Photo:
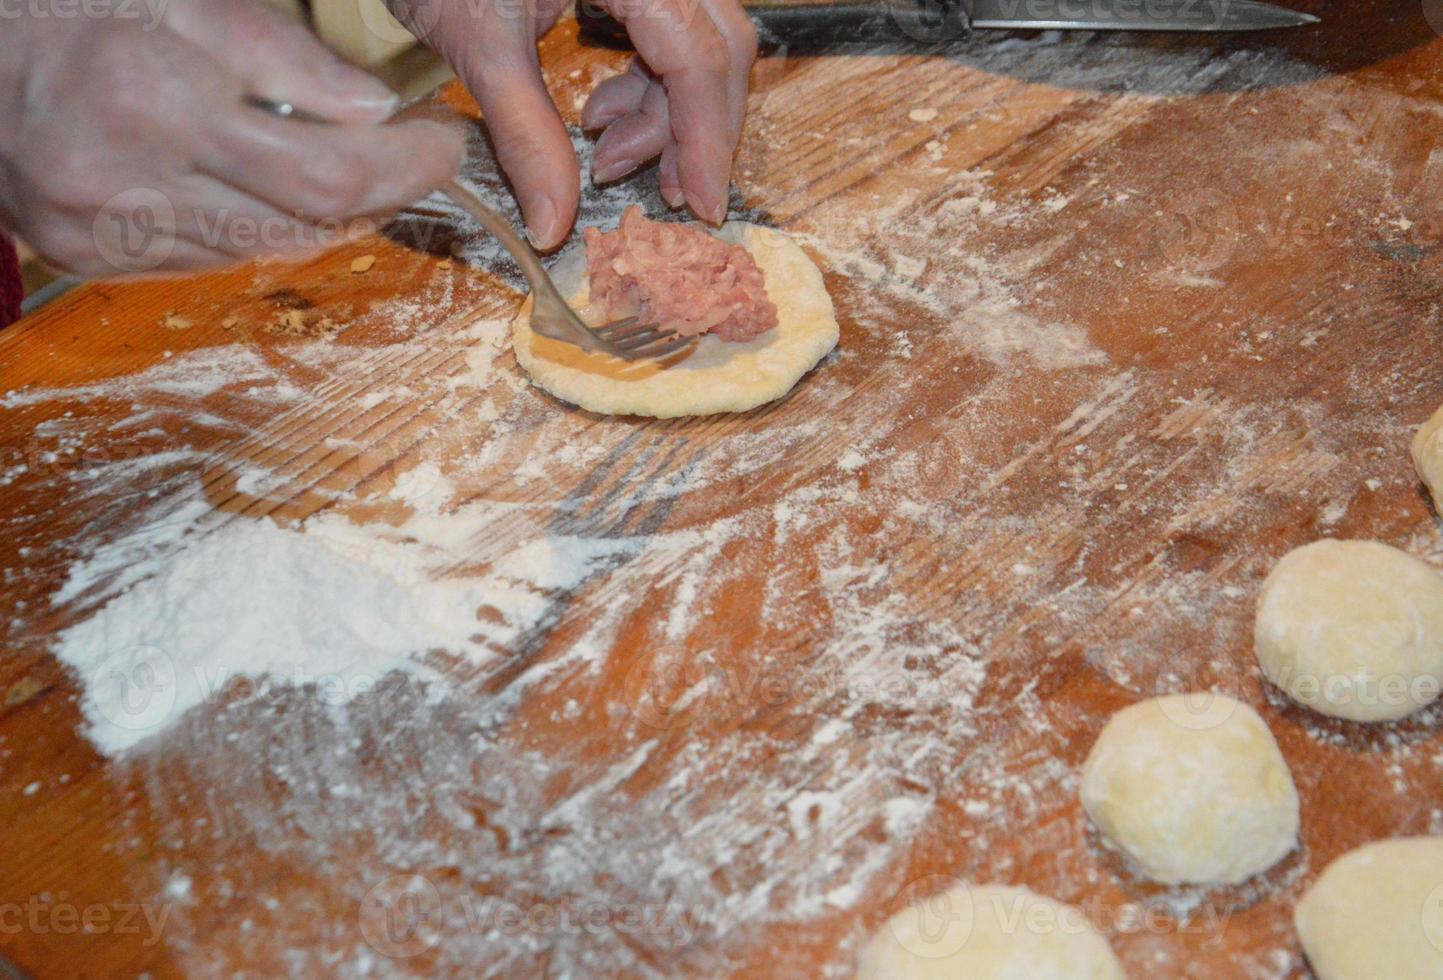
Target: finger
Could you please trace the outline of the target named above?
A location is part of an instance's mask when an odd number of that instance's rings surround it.
[[[602,129],[611,123],[638,110],[641,100],[650,84],[649,80],[628,73],[610,78],[602,82],[589,97],[583,108],[581,119],[582,128],[586,130]]]
[[[739,141],[745,116],[750,70],[756,59],[757,47],[756,31],[750,19],[736,0],[698,0],[725,41],[728,69],[725,78],[726,98],[728,110],[725,134],[725,142],[728,149],[727,174],[729,184],[731,157]],[[727,183],[721,187],[722,200],[719,214],[711,220],[719,222],[725,215]],[[683,180],[683,192],[696,194],[698,189]]]
[[[396,96],[379,80],[342,60],[318,41],[305,27],[266,5],[238,0],[191,0],[168,7],[164,22],[179,35],[186,38],[236,75],[252,94],[276,101],[288,102],[315,114],[345,122],[379,122],[391,113],[397,103]]]
[[[638,111],[642,100],[651,85],[652,80],[643,69],[638,70],[639,61],[633,59],[631,69],[624,73],[607,79],[599,84],[587,100],[582,113],[582,127],[587,130],[602,129],[616,120]]]
[[[285,212],[311,220],[322,218],[344,219],[357,215],[394,211],[416,201],[457,173],[465,150],[461,135],[451,128],[424,119],[384,126],[315,124],[282,119],[242,105],[217,114],[198,138],[197,159],[201,170]]]
[[[593,178],[597,183],[615,180],[633,171],[644,161],[652,159],[662,152],[671,141],[669,111],[664,89],[658,84],[650,86],[636,111],[613,122],[597,140],[592,162]]]
[[[222,250],[206,243],[187,221],[186,209],[176,206],[179,196],[173,187],[163,191],[146,188],[131,188],[145,192],[142,197],[127,200],[123,191],[99,209],[76,202],[60,202],[42,207],[35,216],[35,232],[26,234],[26,240],[48,264],[67,273],[89,278],[123,278],[171,268],[201,268],[233,260]],[[157,205],[157,196],[165,200]]]
[[[186,240],[178,240],[168,258],[151,272],[161,274],[199,271],[219,268],[236,264],[237,259],[220,251]],[[141,273],[147,275],[152,273]]]
[[[739,139],[745,115],[750,73],[757,56],[757,36],[755,26],[737,0],[700,0],[707,10],[713,22],[726,40],[730,67],[727,78],[730,119],[730,142],[734,148]]]
[[[620,6],[610,11],[624,21],[631,39],[648,66],[662,78],[668,97],[672,135],[676,139],[678,172],[689,206],[704,220],[718,222],[724,215],[733,144],[729,138],[732,112],[728,100],[728,74],[733,64],[724,37],[708,16],[696,17],[696,7],[688,8],[678,0],[661,0],[647,5],[646,14],[625,19],[628,12]]]
[[[678,169],[676,143],[669,143],[662,152],[659,168],[659,191],[664,200],[674,209],[686,205],[686,196],[681,185]]]
[[[108,279],[131,278],[174,272],[189,272],[216,268],[235,263],[235,259],[223,253],[185,239],[176,239],[165,254],[155,265],[141,269],[113,264],[92,246],[81,251],[38,252],[45,263],[57,271],[70,276],[86,279]]]
[[[280,210],[267,202],[229,186],[208,175],[194,174],[178,182],[174,196],[176,200],[176,232],[178,236],[238,260],[273,255],[296,257],[344,243],[349,237],[347,224],[339,222],[314,223],[302,220]]]
[[[680,185],[688,205],[701,219],[716,223],[724,218],[733,146],[728,138],[729,127],[726,122],[725,95],[713,73],[697,70],[688,70],[667,76],[667,89],[672,133],[676,141],[676,159]]]
[[[531,239],[540,249],[550,249],[562,241],[573,223],[579,202],[579,164],[569,136],[546,89],[536,57],[535,41],[527,35],[516,33],[499,38],[484,52],[482,64],[469,71],[474,61],[460,67],[469,88],[478,101],[500,165],[513,183]]]

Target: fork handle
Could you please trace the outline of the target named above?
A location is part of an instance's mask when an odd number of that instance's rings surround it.
[[[454,201],[485,227],[508,251],[526,276],[534,292],[547,291],[556,292],[538,256],[526,238],[517,232],[509,222],[487,205],[476,195],[453,178],[442,184],[439,190]]]
[[[508,250],[530,282],[533,290],[555,291],[537,255],[525,238],[515,232],[511,224],[454,179],[449,179],[438,188],[480,222]],[[422,100],[398,111],[385,121],[387,125],[418,119],[425,119],[445,125],[455,125],[462,118],[454,109],[433,101]],[[277,102],[252,94],[242,96],[245,104],[277,116],[302,122],[332,125],[335,120],[300,109],[289,103]]]
[[[531,286],[534,303],[545,300],[569,310],[569,306],[557,289],[528,240],[517,232],[511,224],[476,195],[453,178],[442,183],[438,190],[450,198],[472,216],[506,248],[526,276]],[[400,110],[385,121],[388,125],[416,119],[425,119],[451,127],[464,120],[456,110],[434,100],[422,100]],[[245,104],[279,117],[306,123],[332,125],[336,121],[298,108],[289,103],[278,102],[247,93],[242,99]],[[608,350],[589,331],[567,320],[567,333],[574,335],[567,341],[589,350]]]
[[[453,200],[485,227],[487,231],[500,241],[520,267],[530,283],[533,293],[540,291],[555,293],[556,291],[539,258],[527,239],[516,231],[512,225],[476,195],[453,178],[442,184],[438,190]],[[462,119],[453,108],[433,100],[422,100],[393,114],[388,123],[422,119],[453,126]]]
[[[528,240],[516,231],[511,224],[469,190],[453,179],[442,184],[439,190],[453,200],[478,221],[503,245],[516,261],[529,281],[532,292],[533,329],[542,330],[536,315],[541,308],[540,304],[548,302],[554,307],[570,310],[569,304],[556,287]],[[573,323],[574,315],[562,320],[562,328],[567,336],[558,338],[590,351],[611,351],[606,345],[598,343],[592,333]],[[556,336],[550,331],[545,331],[547,336]]]

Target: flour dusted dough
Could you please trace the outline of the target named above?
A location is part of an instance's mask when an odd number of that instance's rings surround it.
[[[1296,701],[1327,715],[1359,721],[1380,721],[1402,718],[1436,699],[1443,679],[1443,578],[1425,563],[1397,549],[1372,541],[1320,540],[1291,551],[1280,560],[1262,586],[1255,625],[1255,653],[1266,676]]]
[[[1411,445],[1411,454],[1417,473],[1429,490],[1436,510],[1443,514],[1443,407],[1440,407],[1417,431]]]
[[[749,342],[735,343],[704,335],[694,353],[665,370],[651,362],[629,363],[536,335],[530,329],[531,299],[527,300],[513,325],[513,342],[517,358],[534,383],[566,401],[602,414],[630,414],[663,418],[748,410],[785,395],[836,344],[840,330],[819,270],[795,243],[781,232],[742,222],[728,222],[715,234],[727,241],[747,248],[764,273],[767,295],[777,307],[780,325]],[[583,246],[564,253],[550,272],[562,293],[584,315],[588,289]]]
[[[1152,880],[1164,883],[1237,883],[1271,866],[1295,846],[1299,824],[1299,801],[1289,770],[1267,726],[1252,708],[1224,695],[1205,694],[1160,696],[1125,708],[1108,722],[1085,762],[1080,794],[1084,808],[1106,839]]]
[[[1350,851],[1333,861],[1299,903],[1295,911],[1294,923],[1307,957],[1320,980],[1436,980],[1443,975],[1443,837],[1413,837],[1372,842]]]
[[[960,885],[952,890],[930,896],[900,911],[881,928],[863,952],[858,973],[859,980],[1095,980],[1125,980],[1125,974],[1105,938],[1096,931],[1079,910],[1019,887]]]

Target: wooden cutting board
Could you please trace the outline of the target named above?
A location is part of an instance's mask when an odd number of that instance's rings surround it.
[[[1440,711],[1379,728],[1331,722],[1287,704],[1261,682],[1249,642],[1256,587],[1279,554],[1321,536],[1377,538],[1443,565],[1443,538],[1406,454],[1412,428],[1441,403],[1442,45],[1417,4],[1309,4],[1324,24],[1284,35],[1196,38],[1011,35],[911,51],[869,49],[758,62],[733,211],[794,233],[824,270],[843,327],[839,349],[782,402],[743,416],[661,422],[589,416],[527,388],[505,343],[505,320],[520,302],[514,271],[445,209],[423,208],[379,236],[294,267],[259,265],[187,280],[84,286],[0,335],[0,636],[0,952],[34,976],[305,975],[848,976],[860,944],[899,902],[959,879],[1020,884],[1085,908],[1135,976],[1276,977],[1307,975],[1289,920],[1297,897],[1336,855],[1376,837],[1442,832]],[[146,523],[185,487],[232,522],[342,513],[355,522],[394,520],[395,486],[418,472],[441,473],[468,530],[450,541],[459,575],[486,576],[533,539],[605,542],[611,550],[574,582],[533,589],[524,623],[485,609],[486,656],[429,660],[452,680],[444,700],[395,682],[340,709],[299,688],[232,685],[118,759],[105,758],[82,735],[81,681],[54,658],[58,635],[91,610],[52,598],[81,560]],[[1100,847],[1076,803],[1076,770],[1109,714],[1152,693],[1223,690],[1258,707],[1277,737],[1304,800],[1300,851],[1240,888],[1181,892],[1148,886]],[[542,44],[550,82],[569,123],[597,79],[625,64],[619,54],[580,47],[568,22]],[[630,199],[660,211],[649,172],[608,191],[586,190],[584,217],[602,221]]]

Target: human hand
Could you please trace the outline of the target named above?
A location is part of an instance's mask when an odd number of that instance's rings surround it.
[[[600,183],[618,179],[659,154],[660,192],[672,207],[687,205],[701,219],[719,223],[725,216],[731,162],[744,117],[749,70],[756,56],[756,31],[736,0],[647,0],[643,10],[632,0],[601,0],[610,13],[626,25],[638,55],[629,72],[601,83],[584,107],[583,126],[602,130],[593,155],[593,179]],[[562,242],[575,219],[579,195],[579,167],[570,139],[545,86],[536,45],[566,6],[566,0],[468,0],[390,0],[393,13],[451,64],[480,105],[500,163],[515,187],[532,241],[547,249]]]
[[[4,50],[0,52],[0,222],[64,271],[86,276],[199,269],[263,254],[299,255],[343,239],[352,218],[377,217],[413,202],[458,171],[464,150],[461,135],[429,120],[381,126],[396,101],[382,84],[328,52],[301,26],[253,0],[170,0],[154,22],[112,16],[23,16],[7,22]],[[241,103],[248,92],[337,120],[338,125],[311,125],[281,119]]]

